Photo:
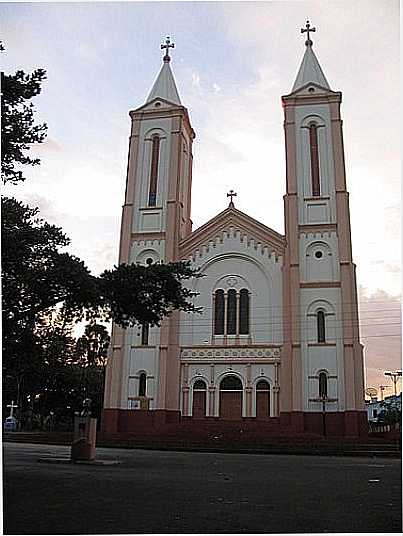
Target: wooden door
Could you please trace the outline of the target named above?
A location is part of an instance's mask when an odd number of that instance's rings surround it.
[[[257,383],[256,389],[256,418],[266,418],[270,417],[270,386],[267,381],[262,380]]]
[[[193,401],[192,412],[193,418],[202,418],[206,416],[206,391],[204,390],[195,390],[193,393]]]
[[[220,391],[220,416],[222,419],[237,420],[242,418],[242,391]]]

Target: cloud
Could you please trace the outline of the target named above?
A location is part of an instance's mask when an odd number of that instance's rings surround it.
[[[200,87],[200,77],[198,73],[194,72],[193,74],[192,72],[192,86],[196,87]]]
[[[366,372],[366,385],[377,388],[381,385],[391,385],[390,381],[384,375],[384,370],[392,370],[401,369],[401,300],[400,296],[393,296],[382,290],[369,294],[366,288],[359,287],[359,301],[361,336],[361,340],[364,345],[364,349]]]
[[[220,86],[218,84],[214,83],[213,84],[213,89],[215,94],[219,93],[221,90]]]

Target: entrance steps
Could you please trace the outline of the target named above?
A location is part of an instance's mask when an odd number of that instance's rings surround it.
[[[401,457],[401,442],[390,441],[380,438],[365,437],[365,438],[325,437],[313,434],[284,434],[257,436],[241,430],[231,423],[225,427],[206,427],[203,433],[192,433],[192,426],[181,429],[164,430],[164,434],[148,433],[137,434],[133,433],[105,434],[99,433],[97,439],[97,447],[105,447],[208,452],[246,453],[263,454],[297,454],[392,457],[397,458]],[[73,434],[66,432],[15,432],[3,434],[3,441],[8,442],[36,443],[58,445],[71,445]]]

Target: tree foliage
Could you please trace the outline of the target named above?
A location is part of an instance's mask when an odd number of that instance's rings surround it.
[[[106,365],[107,353],[110,341],[110,337],[107,329],[104,325],[92,322],[86,325],[83,336],[79,337],[76,343],[76,353],[82,364],[91,366],[95,365],[104,367]]]
[[[378,417],[377,422],[387,424],[394,424],[400,422],[402,417],[401,414],[401,407],[397,399],[393,401],[384,401],[380,403],[381,410]]]
[[[38,165],[40,162],[39,158],[32,158],[27,154],[32,144],[42,142],[46,136],[47,127],[45,123],[35,125],[34,116],[34,106],[32,102],[27,102],[40,93],[41,89],[41,84],[46,77],[46,72],[42,69],[38,69],[28,75],[21,70],[11,75],[1,73],[1,81],[2,99],[1,103],[2,125],[1,139],[2,149],[2,181],[14,183],[25,180],[22,171],[18,169],[20,165]]]
[[[153,325],[159,325],[163,317],[167,316],[174,310],[179,310],[191,312],[199,311],[190,300],[196,294],[184,286],[183,281],[199,276],[199,271],[192,269],[189,262],[177,262],[166,264],[158,263],[145,266],[133,264],[122,264],[112,270],[106,270],[99,276],[104,295],[104,303],[108,311],[108,317],[123,327],[127,327],[137,323]]]
[[[3,318],[8,332],[12,334],[13,328],[34,327],[39,314],[57,305],[63,305],[65,314],[78,319],[96,317],[112,320],[125,327],[139,323],[159,324],[163,317],[168,315],[174,310],[197,311],[191,300],[194,293],[182,285],[183,281],[198,276],[197,270],[192,269],[187,261],[167,264],[152,264],[146,267],[134,264],[127,265],[123,264],[111,270],[106,270],[98,277],[92,275],[80,259],[61,250],[69,244],[69,240],[61,229],[38,218],[38,209],[31,208],[13,198],[2,198],[2,257],[3,279]]]
[[[96,289],[95,280],[83,263],[76,257],[60,250],[69,244],[69,240],[60,228],[49,224],[38,217],[38,209],[27,206],[13,198],[2,197],[2,261],[3,283],[3,320],[9,334],[15,329],[34,326],[38,314],[62,302],[66,308],[79,314],[86,305],[92,302]]]

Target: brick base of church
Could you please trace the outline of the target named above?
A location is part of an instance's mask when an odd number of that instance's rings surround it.
[[[241,428],[246,432],[251,431],[254,437],[264,437],[280,435],[323,435],[323,413],[293,412],[283,413],[277,418],[258,419],[249,417],[245,417],[237,420],[224,420],[218,417],[206,417],[202,418],[182,417],[180,411],[164,410],[155,410],[151,411],[139,410],[103,409],[101,428],[105,434],[132,434],[148,436],[153,435],[162,436],[166,434],[172,435],[189,429],[189,425],[194,433],[201,431],[205,432],[210,428],[215,431],[219,430],[221,425],[224,429]],[[368,433],[367,412],[351,411],[326,413],[326,437],[365,437]]]

